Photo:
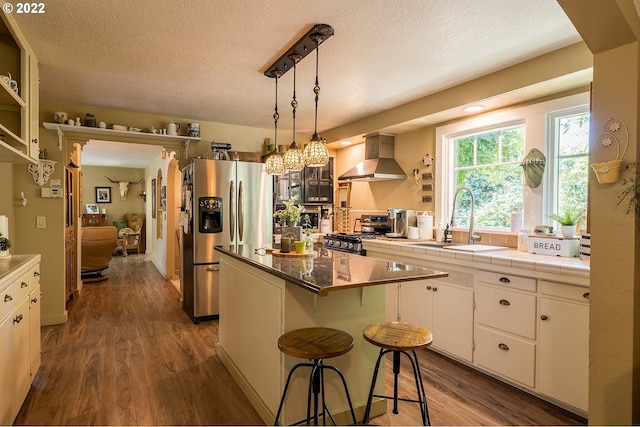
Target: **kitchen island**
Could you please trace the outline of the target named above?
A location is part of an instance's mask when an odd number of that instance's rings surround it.
[[[297,328],[319,326],[335,328],[350,333],[355,341],[353,349],[347,354],[327,361],[341,370],[345,376],[357,416],[362,418],[378,349],[365,341],[361,333],[365,326],[385,319],[385,286],[379,286],[448,276],[446,272],[400,263],[383,261],[351,254],[322,249],[303,257],[284,257],[267,254],[264,249],[244,245],[238,246],[215,247],[220,253],[220,324],[218,354],[267,425],[273,423],[288,371],[302,360],[283,355],[277,348],[277,340],[283,333]],[[306,394],[309,372],[301,371],[294,374],[282,417],[283,424],[292,423],[306,417]],[[327,404],[340,424],[348,423],[348,407],[337,378],[329,373],[325,378],[327,390]],[[372,417],[386,412],[386,401],[380,399],[374,402]],[[381,369],[376,387],[377,395],[384,392],[384,373]]]

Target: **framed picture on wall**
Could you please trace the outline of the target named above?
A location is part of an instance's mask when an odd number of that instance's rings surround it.
[[[111,187],[95,187],[95,193],[96,203],[111,203]]]
[[[151,208],[152,214],[152,218],[156,218],[156,180],[155,178],[151,180],[151,184],[152,204]]]
[[[86,204],[86,213],[89,214],[99,214],[99,209],[97,205],[98,204]]]

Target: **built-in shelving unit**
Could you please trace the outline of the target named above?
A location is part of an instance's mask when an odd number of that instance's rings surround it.
[[[157,140],[164,140],[176,142],[198,141],[201,139],[185,136],[179,136],[130,131],[107,129],[83,126],[75,126],[63,124],[44,122],[43,124],[44,128],[51,130],[55,130],[59,132],[72,132],[97,135],[101,135],[104,139],[110,136],[123,137],[133,137],[142,139]]]

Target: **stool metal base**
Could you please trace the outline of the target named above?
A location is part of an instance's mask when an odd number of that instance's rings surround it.
[[[337,373],[341,380],[344,388],[354,425],[356,425],[357,421],[345,379],[340,370],[334,366],[324,365],[322,359],[315,359],[313,363],[299,363],[294,366],[289,373],[287,379],[274,423],[275,426],[279,425],[280,416],[286,397],[287,392],[293,373],[299,368],[304,367],[308,367],[312,368],[309,380],[307,407],[307,417],[290,425],[298,425],[304,423],[307,425],[313,420],[313,425],[318,425],[319,417],[322,415],[323,425],[326,425],[326,417],[327,415],[335,427],[337,425],[335,420],[331,414],[325,403],[324,376],[324,370],[328,369]],[[319,395],[321,395],[322,405],[322,411],[319,413]],[[313,394],[313,414],[311,414],[311,400]]]
[[[412,349],[411,355],[406,351],[393,350],[381,348],[375,367],[362,425],[368,425],[373,397],[389,399],[393,399],[394,403],[393,410],[393,414],[399,414],[398,401],[419,403],[423,424],[430,427],[430,421],[426,396],[416,353]],[[384,360],[384,356],[389,352],[393,352],[394,393],[393,396],[381,395],[374,394],[374,390],[381,361]],[[408,358],[412,366],[418,398],[414,399],[398,398],[398,384],[400,369],[400,356],[403,354]]]

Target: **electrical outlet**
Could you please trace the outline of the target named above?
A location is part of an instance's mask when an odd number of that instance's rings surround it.
[[[45,229],[46,227],[46,217],[44,216],[38,216],[37,219],[36,228],[41,229]]]

